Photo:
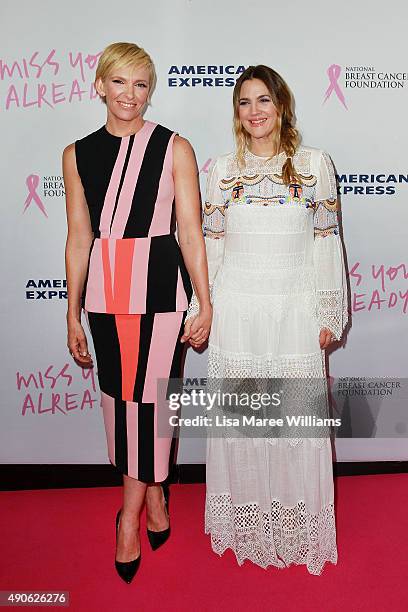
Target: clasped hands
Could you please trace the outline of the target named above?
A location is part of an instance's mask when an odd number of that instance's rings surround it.
[[[208,338],[210,331],[212,319],[212,307],[208,306],[207,308],[200,310],[199,314],[191,317],[185,322],[184,333],[180,340],[183,344],[188,341],[195,348],[200,347]]]

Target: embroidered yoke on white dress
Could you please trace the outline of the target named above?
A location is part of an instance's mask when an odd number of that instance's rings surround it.
[[[246,153],[244,170],[240,169],[233,153],[218,158],[210,170],[204,207],[204,228],[213,305],[213,322],[209,342],[208,378],[321,378],[325,376],[324,356],[319,345],[319,331],[326,326],[339,340],[347,320],[347,293],[342,249],[337,220],[337,191],[333,166],[328,155],[322,151],[300,146],[292,161],[302,182],[284,185],[282,179],[282,166],[286,158],[284,153],[269,159]],[[337,554],[333,499],[332,454],[329,438],[218,438],[209,436],[207,450],[207,490],[205,527],[211,538],[213,550],[221,555],[228,547],[234,551],[239,564],[248,559],[264,568],[271,565],[282,568],[292,564],[306,564],[309,573],[320,574],[326,561],[337,563]],[[196,312],[197,302],[193,295],[189,316]]]

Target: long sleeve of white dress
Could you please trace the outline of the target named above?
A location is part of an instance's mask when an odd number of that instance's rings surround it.
[[[320,328],[328,328],[338,341],[340,339],[348,320],[347,288],[342,244],[339,232],[337,189],[333,165],[327,153],[321,152],[320,163],[315,199],[314,228],[315,236],[313,254],[317,294],[317,312]]]
[[[224,250],[224,231],[225,205],[219,183],[220,180],[218,163],[216,159],[210,167],[208,173],[205,199],[202,212],[202,224],[207,256],[208,266],[210,297],[212,293],[212,287],[217,273],[223,258]],[[197,315],[199,311],[199,302],[194,290],[187,313],[186,320],[191,317]]]

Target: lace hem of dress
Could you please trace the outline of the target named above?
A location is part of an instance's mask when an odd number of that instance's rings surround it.
[[[320,329],[327,328],[332,332],[336,340],[340,340],[345,327],[348,321],[348,313],[347,304],[344,299],[343,290],[318,290],[318,311],[317,315],[319,321]]]
[[[318,378],[325,374],[324,363],[321,352],[297,355],[283,355],[277,356],[271,353],[260,356],[256,356],[251,353],[237,353],[221,350],[210,342],[208,364],[208,378],[266,378],[277,377]]]
[[[305,565],[310,574],[320,575],[326,562],[337,563],[336,533],[333,503],[323,507],[318,514],[309,513],[303,501],[299,501],[294,507],[284,507],[279,500],[273,500],[269,512],[262,511],[257,503],[234,505],[229,494],[206,496],[205,533],[210,534],[212,549],[221,556],[229,547],[234,553],[240,566],[246,559],[265,569],[269,566],[283,568],[293,565]]]

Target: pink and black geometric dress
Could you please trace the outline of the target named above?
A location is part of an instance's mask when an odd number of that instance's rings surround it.
[[[76,161],[88,205],[94,238],[90,256],[84,307],[87,313],[95,350],[109,459],[123,473],[144,482],[161,482],[167,478],[172,430],[166,438],[163,434],[163,416],[158,415],[157,380],[180,377],[183,346],[180,341],[186,311],[191,294],[191,284],[175,234],[173,163],[172,149],[175,133],[160,125],[147,121],[134,136],[116,137],[103,127],[75,143]]]

